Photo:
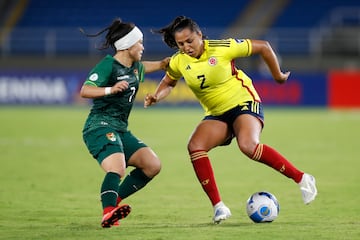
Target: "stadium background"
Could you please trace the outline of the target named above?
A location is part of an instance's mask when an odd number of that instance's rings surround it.
[[[360,99],[358,93],[360,78],[359,1],[286,1],[232,0],[216,2],[194,1],[173,2],[167,1],[90,1],[0,0],[0,150],[1,154],[0,187],[0,239],[56,240],[61,239],[135,239],[209,240],[300,239],[352,240],[360,239],[359,148]],[[103,231],[99,224],[102,210],[99,201],[99,189],[103,172],[89,154],[82,140],[81,130],[91,107],[78,97],[78,91],[88,72],[105,54],[96,50],[94,46],[100,39],[88,39],[79,32],[78,27],[94,32],[109,24],[116,17],[121,17],[126,21],[134,21],[146,34],[144,59],[159,59],[172,53],[150,29],[163,26],[181,13],[195,19],[209,37],[224,37],[229,36],[268,39],[281,57],[283,69],[293,71],[286,85],[276,85],[255,56],[239,60],[238,65],[251,76],[265,104],[277,107],[265,107],[266,126],[262,134],[262,141],[278,149],[296,165],[316,176],[319,194],[314,204],[303,206],[299,190],[292,181],[287,181],[282,175],[246,158],[239,150],[235,141],[228,147],[215,149],[209,152],[223,197],[234,215],[224,224],[214,227],[211,223],[212,212],[206,196],[199,186],[188,159],[186,148],[189,135],[202,118],[202,111],[184,84],[178,85],[167,102],[146,110],[142,108],[142,94],[155,88],[161,74],[147,76],[147,81],[141,85],[137,106],[130,116],[131,131],[146,142],[161,158],[163,167],[161,173],[146,187],[127,200],[134,207],[131,215],[121,223],[121,227]],[[274,223],[259,226],[246,217],[245,203],[248,196],[257,190],[266,190],[275,194],[281,205],[281,213]],[[192,105],[183,108],[178,105]],[[177,107],[159,107],[168,105]]]
[[[145,50],[143,60],[155,60],[174,53],[164,45],[160,36],[151,33],[151,29],[156,29],[168,24],[176,15],[186,15],[196,20],[208,38],[224,38],[228,37],[262,39],[269,40],[279,56],[283,70],[290,70],[292,74],[287,84],[279,86],[273,80],[258,57],[245,58],[237,61],[237,65],[251,76],[264,104],[278,106],[315,106],[336,108],[360,107],[360,98],[357,93],[360,88],[360,2],[356,0],[319,1],[281,0],[268,1],[254,0],[230,0],[219,3],[209,3],[202,1],[193,1],[189,4],[165,1],[85,1],[5,0],[0,2],[0,105],[30,104],[59,105],[88,104],[78,97],[78,91],[88,72],[107,52],[97,51],[95,47],[102,39],[87,38],[79,32],[79,27],[93,33],[109,25],[114,18],[119,17],[126,21],[134,22],[143,30]],[[197,105],[192,94],[183,83],[178,85],[164,105]],[[137,97],[137,103],[142,104],[143,95],[154,90],[163,73],[149,74]]]

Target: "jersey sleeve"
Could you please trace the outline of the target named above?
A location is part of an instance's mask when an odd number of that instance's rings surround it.
[[[178,80],[182,77],[182,73],[179,70],[180,60],[178,56],[179,53],[175,53],[171,58],[169,63],[169,67],[167,69],[166,73],[170,78],[174,80]]]
[[[230,47],[227,52],[227,56],[231,59],[242,57],[247,57],[251,55],[252,49],[251,41],[248,39],[230,39]]]
[[[112,71],[112,62],[109,58],[105,58],[94,67],[90,72],[86,80],[83,85],[90,85],[100,87],[107,86],[108,81]]]

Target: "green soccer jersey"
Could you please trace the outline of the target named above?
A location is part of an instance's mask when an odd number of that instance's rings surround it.
[[[111,56],[107,54],[91,71],[87,79],[84,83],[84,85],[91,85],[99,87],[110,87],[121,81],[126,81],[129,83],[129,87],[123,92],[93,99],[93,105],[84,126],[84,133],[96,128],[106,126],[111,127],[118,131],[124,132],[127,131],[128,120],[140,82],[144,81],[144,65],[140,62],[136,62],[129,68],[124,66]]]

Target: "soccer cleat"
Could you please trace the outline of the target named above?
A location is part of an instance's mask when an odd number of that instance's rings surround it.
[[[304,173],[301,180],[299,184],[303,199],[304,203],[304,204],[308,204],[314,200],[317,194],[316,182],[314,177],[313,176],[306,173]]]
[[[222,221],[228,219],[231,215],[230,209],[223,204],[219,205],[221,206],[215,207],[213,221],[216,224],[220,224],[221,222]]]
[[[126,217],[127,217],[131,210],[131,207],[128,205],[126,204],[122,204],[124,205],[118,205],[120,206],[116,207],[111,211],[105,214],[104,215],[102,219],[101,226],[104,228],[109,228],[114,225],[118,225],[118,220],[122,219]]]

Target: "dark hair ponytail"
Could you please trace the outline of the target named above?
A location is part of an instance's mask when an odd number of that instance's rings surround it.
[[[153,30],[154,33],[157,33],[162,35],[163,37],[163,41],[171,48],[178,49],[178,47],[174,36],[177,31],[181,31],[185,28],[189,28],[191,31],[200,32],[202,31],[200,29],[196,22],[189,18],[184,16],[178,16],[168,25],[158,30]]]
[[[116,51],[114,44],[117,40],[123,37],[127,34],[135,27],[135,23],[125,23],[124,23],[120,18],[114,19],[111,25],[94,34],[91,34],[85,33],[85,31],[81,28],[78,30],[88,37],[96,37],[102,34],[107,31],[107,33],[105,37],[105,40],[99,48],[97,49],[102,50],[107,49],[110,47],[114,49]]]

